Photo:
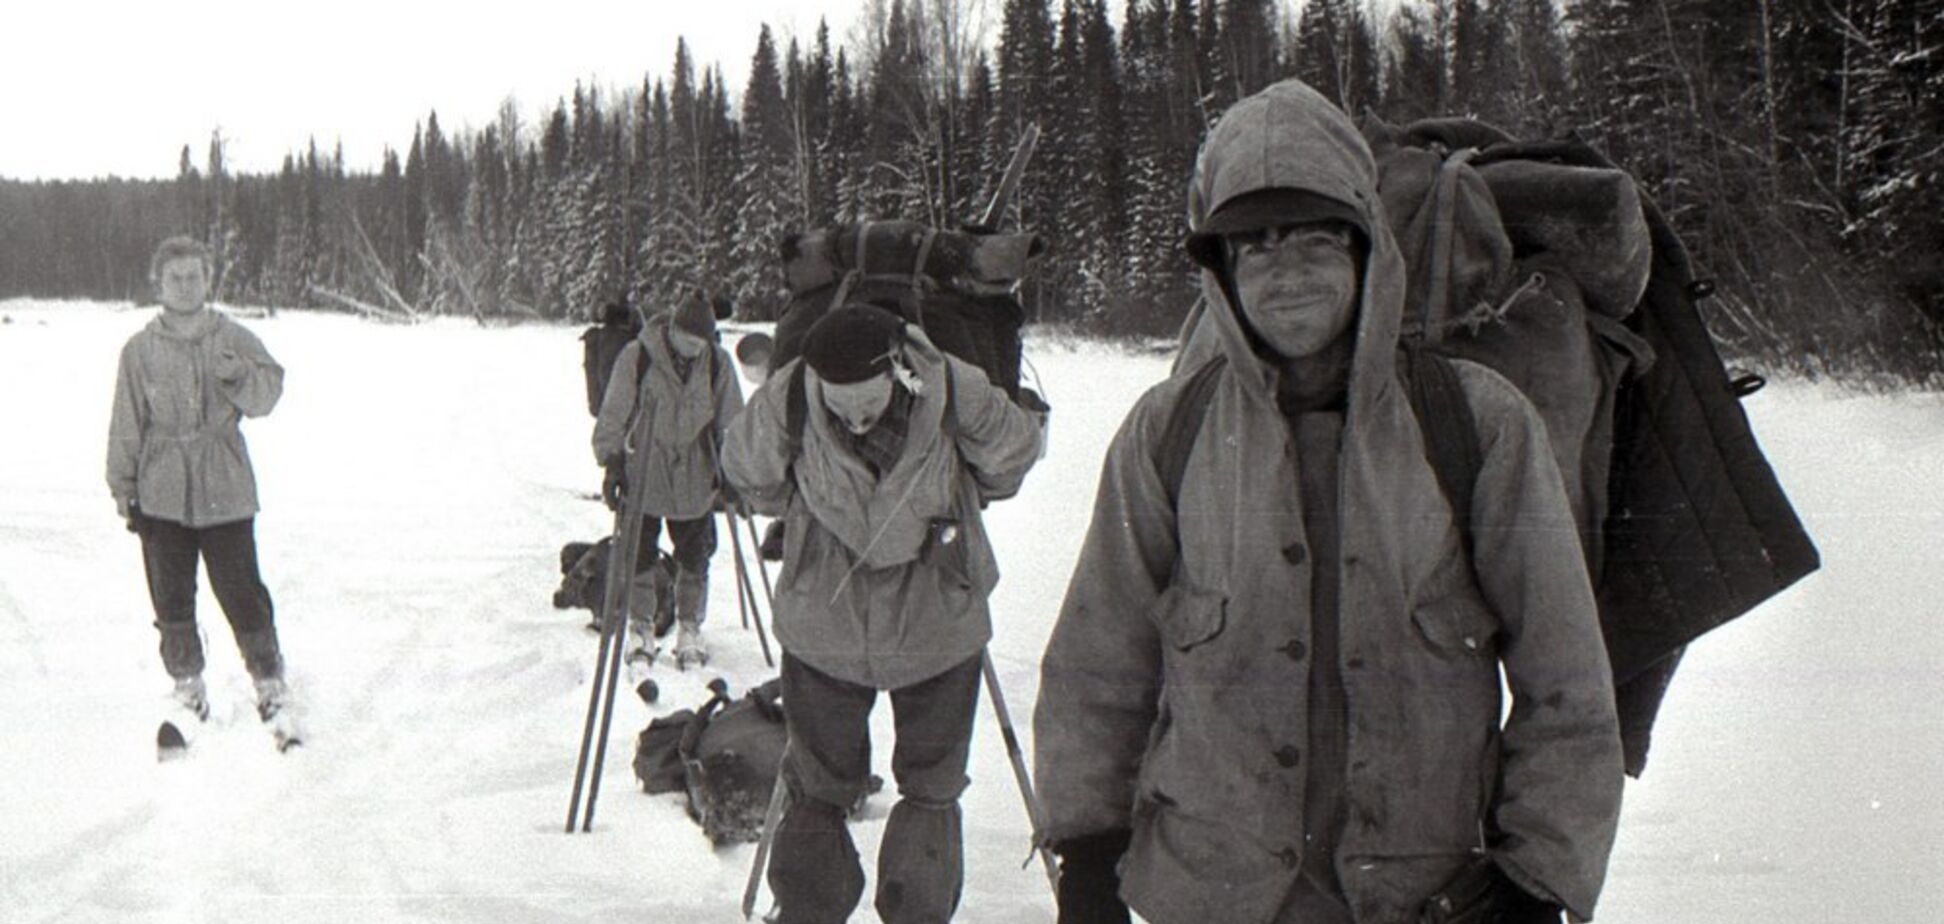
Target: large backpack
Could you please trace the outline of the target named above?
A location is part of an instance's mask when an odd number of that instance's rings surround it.
[[[582,334],[583,350],[583,366],[589,415],[598,416],[612,369],[621,351],[638,333],[641,327],[641,318],[631,307],[617,302],[604,307],[600,323],[590,327]]]
[[[1544,418],[1578,524],[1613,671],[1628,773],[1641,775],[1657,710],[1687,642],[1765,601],[1819,566],[1817,553],[1758,447],[1739,401],[1761,385],[1757,377],[1730,378],[1695,307],[1712,289],[1694,278],[1687,252],[1663,215],[1627,174],[1581,141],[1519,143],[1481,122],[1456,119],[1427,120],[1399,128],[1371,118],[1364,127],[1380,171],[1380,196],[1409,271],[1403,343],[1414,408],[1426,434],[1426,451],[1456,512],[1470,506],[1453,484],[1476,477],[1457,456],[1478,443],[1434,409],[1464,404],[1455,383],[1427,382],[1425,356],[1455,356],[1493,368],[1522,390]],[[1190,385],[1177,405],[1195,427],[1171,420],[1155,452],[1164,480],[1192,448],[1199,422]],[[1194,337],[1176,374],[1198,363]]]
[[[782,243],[783,271],[790,298],[777,323],[770,369],[778,370],[800,354],[804,333],[827,312],[849,302],[863,302],[887,309],[920,326],[937,347],[984,369],[989,380],[1021,405],[1037,412],[1047,408],[1037,391],[1022,386],[1022,329],[1026,314],[1015,292],[1033,257],[1045,250],[1042,239],[1031,233],[976,233],[937,228],[916,222],[899,220],[858,222],[786,237]]]
[[[684,793],[689,813],[716,846],[756,841],[761,837],[764,816],[780,767],[787,735],[780,703],[780,680],[770,680],[732,702],[723,687],[699,710],[681,710],[653,720],[638,736],[634,770],[646,793]]]
[[[1369,118],[1364,129],[1379,164],[1381,197],[1410,271],[1406,334],[1442,352],[1487,364],[1520,387],[1544,417],[1577,517],[1616,685],[1628,773],[1638,776],[1644,768],[1653,720],[1687,642],[1753,608],[1819,567],[1819,556],[1757,444],[1740,400],[1761,386],[1758,377],[1730,378],[1696,306],[1713,288],[1695,279],[1688,253],[1664,215],[1625,172],[1578,139],[1521,143],[1480,122],[1456,119],[1426,120],[1399,129]]]

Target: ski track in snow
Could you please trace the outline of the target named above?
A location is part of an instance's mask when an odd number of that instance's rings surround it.
[[[706,679],[723,675],[737,693],[772,675],[738,617],[731,544],[722,537],[710,588],[711,667],[689,675],[658,665],[663,700],[651,709],[621,690],[592,834],[562,833],[597,645],[583,612],[551,609],[560,544],[604,535],[612,516],[581,495],[596,489],[574,327],[481,328],[461,320],[398,328],[303,312],[246,320],[288,369],[285,398],[272,416],[244,424],[265,507],[256,527],[308,743],[280,756],[252,711],[250,687],[213,597],[200,597],[214,715],[184,760],[156,765],[152,738],[167,699],[136,542],[117,522],[100,473],[117,352],[152,308],[0,301],[0,594],[0,748],[10,756],[0,808],[0,919],[10,922],[531,922],[632,920],[733,922],[753,847],[712,850],[675,797],[641,795],[630,770],[635,735],[651,716],[704,701]],[[1936,619],[1944,592],[1944,401],[1937,396],[1855,397],[1830,387],[1781,382],[1746,402],[1760,439],[1825,555],[1824,571],[1693,645],[1666,703],[1645,780],[1631,782],[1599,920],[1607,922],[1906,920],[1944,902],[1944,639]],[[1165,356],[1038,340],[1029,349],[1055,407],[1049,453],[1019,496],[987,511],[1002,567],[992,653],[1015,726],[1029,751],[1038,662],[1089,516],[1101,453],[1137,393],[1166,372]],[[992,710],[982,701],[965,803],[966,891],[959,921],[1051,921],[1052,906]],[[893,794],[884,793],[853,828],[868,871]],[[874,714],[875,767],[888,779],[889,706]]]

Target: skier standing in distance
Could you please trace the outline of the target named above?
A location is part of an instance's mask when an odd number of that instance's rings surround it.
[[[1291,79],[1234,104],[1210,132],[1191,181],[1189,254],[1202,266],[1207,353],[1137,401],[1108,449],[1091,525],[1045,654],[1035,717],[1037,776],[1049,821],[1043,834],[1063,859],[1058,900],[1063,924],[1128,921],[1129,907],[1154,924],[1413,924],[1420,921],[1557,922],[1563,909],[1590,920],[1614,839],[1623,769],[1610,671],[1571,510],[1542,424],[1528,399],[1486,367],[1450,360],[1458,395],[1477,422],[1474,500],[1454,517],[1397,363],[1406,269],[1382,215],[1372,155],[1351,121],[1312,88]],[[1201,374],[1214,375],[1193,448],[1177,468],[1163,458],[1173,410]],[[1514,697],[1501,724],[1500,668]]]
[[[209,249],[191,237],[175,236],[162,241],[151,258],[150,277],[164,310],[128,340],[120,354],[107,450],[107,481],[119,514],[140,538],[163,664],[174,683],[174,699],[200,720],[209,713],[203,676],[205,657],[195,615],[198,559],[203,563],[256,689],[258,712],[267,722],[286,707],[289,694],[270,595],[259,574],[253,519],[259,508],[254,475],[239,425],[241,418],[268,415],[281,397],[284,372],[256,336],[228,316],[206,306],[213,268]]]
[[[1000,575],[980,514],[982,496],[1012,495],[1038,457],[1042,430],[978,367],[936,349],[917,327],[880,308],[855,304],[832,310],[807,330],[801,357],[775,371],[732,427],[724,454],[724,469],[749,505],[786,521],[783,564],[775,594],[774,629],[782,647],[782,698],[789,743],[782,771],[791,799],[774,832],[769,881],[784,924],[820,924],[847,920],[861,898],[865,879],[845,815],[869,784],[869,715],[880,691],[889,691],[897,736],[891,762],[900,797],[889,817],[879,849],[875,908],[887,924],[931,924],[951,919],[963,890],[960,795],[970,782],[965,774],[981,676],[983,647],[992,635],[988,599]]]
[[[671,538],[677,570],[673,586],[677,665],[682,668],[704,665],[709,655],[700,629],[706,617],[708,567],[717,544],[713,513],[731,500],[720,477],[720,450],[725,430],[744,404],[729,353],[717,344],[715,315],[709,303],[691,295],[672,312],[652,316],[616,358],[591,438],[596,459],[606,470],[603,494],[612,510],[624,511],[631,475],[640,474],[642,530],[628,604],[635,643],[626,656],[630,670],[638,674],[652,664],[659,651],[653,623],[658,599],[651,571],[664,521]]]

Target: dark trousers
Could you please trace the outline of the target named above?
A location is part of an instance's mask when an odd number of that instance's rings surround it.
[[[208,572],[212,590],[223,610],[252,678],[281,677],[282,665],[275,633],[272,599],[260,578],[252,519],[194,529],[173,521],[143,517],[139,524],[147,582],[161,636],[161,656],[171,677],[182,678],[199,674],[204,668],[204,653],[196,625],[197,568],[199,558]]]
[[[689,574],[706,575],[710,560],[717,547],[717,537],[714,514],[706,514],[696,519],[667,519],[667,530],[674,548],[671,557]],[[662,518],[644,515],[635,568],[637,574],[653,566],[663,526]]]
[[[823,924],[846,921],[862,896],[863,874],[846,822],[846,810],[865,792],[871,767],[868,719],[878,691],[825,675],[785,652],[782,667],[782,696],[790,743],[783,769],[794,798],[775,832],[769,879],[785,924]],[[891,692],[895,734],[892,769],[901,798],[892,811],[879,850],[875,909],[886,924],[939,924],[949,921],[958,904],[963,885],[962,822],[957,799],[970,782],[965,773],[981,677],[981,660],[976,656],[936,677]]]

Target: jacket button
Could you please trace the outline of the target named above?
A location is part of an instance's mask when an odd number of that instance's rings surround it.
[[[1306,657],[1307,649],[1302,640],[1292,639],[1278,649],[1294,661],[1301,662]]]
[[[1279,765],[1286,769],[1295,767],[1300,761],[1300,750],[1293,745],[1286,745],[1277,750],[1274,755]]]
[[[1300,861],[1300,853],[1295,849],[1291,847],[1286,847],[1276,855],[1283,863],[1287,867],[1293,869],[1299,865]]]
[[[1307,559],[1307,550],[1302,542],[1294,542],[1282,548],[1282,555],[1291,565],[1300,565]]]

